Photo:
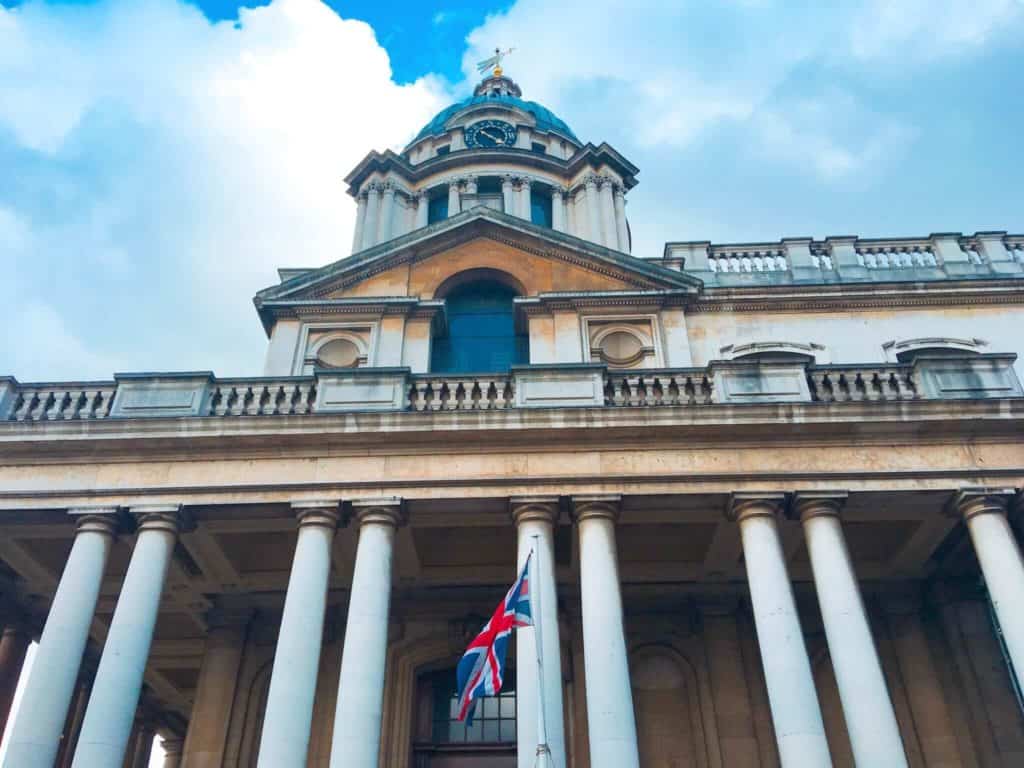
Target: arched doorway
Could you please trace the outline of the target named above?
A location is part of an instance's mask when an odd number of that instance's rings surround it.
[[[517,294],[515,288],[488,276],[454,285],[445,296],[447,326],[444,333],[434,337],[431,354],[431,373],[494,373],[505,372],[513,365],[529,362],[528,335],[524,326],[517,321],[513,300]]]
[[[691,667],[677,654],[666,648],[652,646],[637,650],[631,657],[630,667],[640,760],[642,768],[704,768],[707,764],[703,730],[700,722],[695,675]]]

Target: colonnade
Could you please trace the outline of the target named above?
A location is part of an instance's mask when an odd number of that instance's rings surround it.
[[[538,183],[549,188],[552,202],[552,228],[622,252],[630,252],[630,240],[625,214],[625,188],[616,180],[603,174],[589,174],[574,186],[567,188],[519,174],[505,174],[501,176],[502,204],[504,212],[520,218],[531,219],[532,189]],[[413,192],[401,189],[392,181],[378,182],[369,182],[357,197],[357,211],[352,250],[358,252],[406,233],[427,226],[430,192],[424,189]],[[445,182],[448,201],[448,217],[456,216],[463,208],[463,196],[476,196],[478,184],[476,175],[453,177]],[[404,197],[407,213],[403,217],[397,197]]]
[[[850,742],[858,765],[906,766],[907,760],[843,532],[844,492],[741,493],[731,496],[726,515],[738,525],[767,690],[782,766],[806,768],[831,765],[824,727],[778,529],[778,517],[787,511],[801,521]],[[108,768],[122,763],[129,748],[145,751],[153,738],[132,738],[135,714],[170,558],[187,518],[179,505],[131,507],[138,524],[134,549],[84,711],[72,768]],[[4,768],[51,768],[57,755],[73,697],[102,579],[119,520],[116,508],[71,509],[78,523],[74,543],[56,592],[11,733]],[[621,499],[613,494],[572,497],[571,514],[577,528],[590,768],[638,768],[639,761],[617,561],[616,529]],[[352,500],[353,520],[359,531],[334,720],[330,768],[377,768],[379,753],[395,533],[407,521],[400,498]],[[306,765],[330,569],[331,544],[339,519],[339,500],[294,502],[298,533],[271,677],[258,762],[261,768],[301,768]],[[518,645],[519,767],[533,766],[539,686],[553,765],[566,768],[554,559],[554,532],[560,509],[558,497],[529,497],[510,500],[521,565],[531,550],[537,551],[544,668],[541,680],[533,663],[534,633],[524,632]],[[1006,516],[1011,489],[971,488],[957,492],[948,509],[965,520],[1015,669],[1024,669],[1024,616],[1015,606],[1024,589],[1024,560]],[[202,759],[200,730],[214,725],[194,716],[185,743],[169,740],[168,768],[211,765]],[[238,660],[229,652],[203,662],[237,670]],[[0,646],[0,663],[6,658],[7,632]]]

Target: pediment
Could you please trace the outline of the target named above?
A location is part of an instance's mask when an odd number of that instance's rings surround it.
[[[255,301],[258,308],[280,303],[397,297],[434,298],[438,288],[454,274],[473,268],[504,271],[521,285],[526,296],[554,292],[655,291],[698,293],[702,283],[696,278],[487,208],[479,207],[315,270],[304,272],[257,294]]]

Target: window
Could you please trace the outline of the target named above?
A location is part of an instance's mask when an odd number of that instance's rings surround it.
[[[353,368],[359,366],[361,354],[359,349],[353,341],[343,338],[339,338],[330,341],[323,345],[317,352],[317,365],[326,368]]]
[[[897,362],[906,363],[912,362],[917,358],[921,356],[936,356],[961,358],[967,356],[971,356],[981,354],[976,350],[971,350],[953,347],[937,346],[931,347],[923,346],[896,353]]]
[[[436,155],[440,156],[449,154],[451,149],[450,145],[441,145],[436,148]]]
[[[495,373],[507,371],[511,366],[528,362],[528,337],[524,330],[515,328],[514,289],[494,280],[480,280],[459,286],[446,296],[447,322],[447,335],[435,338],[432,348],[431,371],[438,373]]]
[[[501,693],[497,696],[487,697],[477,700],[474,719],[471,727],[458,720],[458,705],[455,669],[431,673],[430,682],[432,689],[432,742],[436,744],[491,744],[516,743],[516,699],[514,670],[506,666],[506,674]]]
[[[446,194],[441,194],[430,199],[428,205],[428,225],[448,218],[448,198]]]
[[[534,188],[531,192],[531,222],[540,226],[548,227],[552,227],[552,199],[550,193]]]
[[[531,151],[538,154],[546,154],[547,149],[545,144],[536,142],[532,142],[531,147]]]

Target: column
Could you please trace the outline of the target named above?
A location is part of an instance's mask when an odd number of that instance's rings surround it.
[[[555,231],[566,232],[565,214],[564,191],[561,187],[552,187],[552,227]]]
[[[380,214],[379,231],[378,242],[382,243],[391,239],[393,230],[395,210],[395,188],[392,183],[386,182],[383,187],[383,191]]]
[[[615,537],[615,525],[621,500],[616,496],[585,496],[573,498],[573,512],[578,528],[585,681],[591,768],[639,768],[639,758],[619,581]]]
[[[359,526],[359,537],[348,609],[331,750],[330,768],[377,768],[379,754],[395,530],[404,521],[400,498],[353,501],[353,513]]]
[[[416,229],[420,229],[427,226],[429,222],[429,199],[428,194],[424,189],[416,194]]]
[[[261,768],[303,768],[306,764],[323,633],[332,544],[338,520],[338,502],[334,500],[296,502],[291,505],[298,519],[298,536],[279,631],[265,713],[257,766]]]
[[[29,632],[17,625],[12,625],[4,628],[0,645],[0,734],[4,733],[14,695],[31,639]]]
[[[102,580],[117,526],[116,507],[71,510],[77,522],[75,539],[51,606],[19,708],[10,733],[4,768],[51,768],[57,755],[66,718],[75,689]]]
[[[1020,611],[1020,600],[1024,590],[1024,566],[1020,550],[1007,518],[1007,507],[1015,492],[1009,489],[965,488],[954,497],[952,507],[965,521],[1008,652],[1019,684],[1024,684],[1024,611]]]
[[[60,745],[54,765],[55,768],[70,768],[82,725],[95,673],[95,665],[87,658],[83,663],[61,737]]]
[[[797,493],[793,508],[802,523],[827,641],[855,762],[860,765],[908,766],[897,720],[883,673],[840,522],[840,512],[847,496],[845,492],[829,493]]]
[[[531,200],[531,191],[532,183],[531,179],[523,177],[520,182],[519,195],[518,215],[522,218],[528,221],[532,221]]]
[[[512,215],[517,215],[516,210],[516,200],[513,176],[506,174],[502,178],[503,209],[505,214]]]
[[[614,188],[614,206],[615,228],[618,250],[625,253],[630,253],[629,233],[625,213],[625,204],[624,189],[621,184],[616,184]]]
[[[377,234],[380,210],[380,202],[379,185],[375,182],[368,184],[366,189],[367,199],[366,211],[362,234],[362,249],[366,249],[374,245],[377,241],[376,236]]]
[[[545,728],[551,756],[550,768],[564,768],[566,764],[560,641],[554,556],[554,529],[559,513],[558,497],[515,497],[510,500],[511,513],[517,528],[517,576],[535,543],[538,551],[533,564],[534,582],[529,585],[534,597],[533,608],[537,610],[538,601],[543,663],[543,679],[540,683],[544,701]],[[519,768],[534,768],[537,760],[536,752],[538,725],[538,683],[535,630],[517,630],[517,736]]]
[[[156,734],[155,724],[147,719],[139,723],[138,735],[135,746],[134,756],[131,763],[131,768],[148,768]]]
[[[362,249],[363,241],[363,233],[367,210],[367,200],[365,195],[359,194],[357,197],[357,212],[353,237],[352,252],[355,253]]]
[[[777,516],[786,498],[780,493],[738,494],[730,499],[729,516],[738,520],[756,629],[781,764],[785,768],[827,768],[832,765],[815,687],[777,527]]]
[[[226,744],[231,710],[236,690],[236,682],[242,659],[248,624],[253,612],[245,608],[233,610],[218,606],[206,616],[209,628],[186,737],[177,747],[184,768],[221,768]]]
[[[598,196],[598,177],[594,175],[589,175],[585,181],[585,203],[587,208],[588,230],[588,239],[593,242],[598,244],[602,244],[602,234],[601,227],[600,208]]]
[[[611,179],[602,177],[600,187],[600,203],[601,215],[602,243],[606,246],[614,249],[618,248],[618,241],[616,230],[612,183]]]
[[[73,768],[108,768],[121,762],[124,757],[141,691],[145,669],[167,573],[181,523],[181,505],[145,505],[130,510],[139,520],[135,545],[103,650],[73,763]]]
[[[460,204],[460,192],[459,187],[461,180],[452,178],[448,184],[448,218],[452,217],[456,215],[461,211]]]
[[[161,746],[165,754],[163,768],[181,768],[182,764],[183,740],[179,738],[174,738],[170,739],[162,739]]]

